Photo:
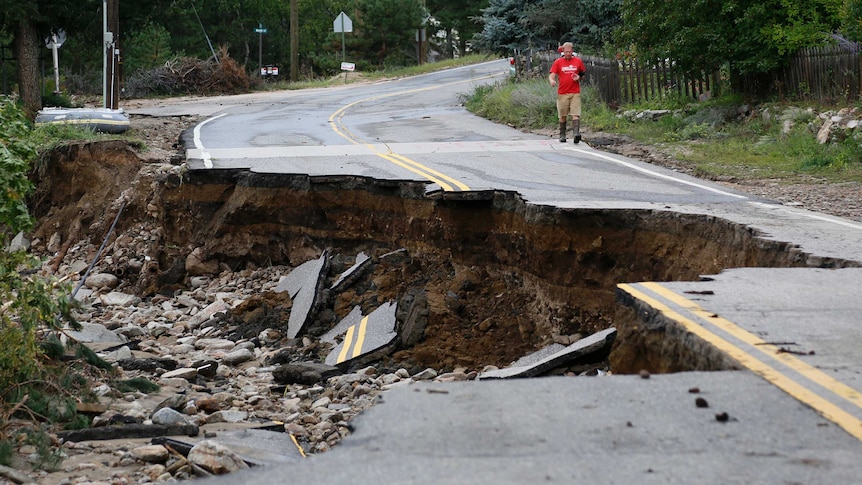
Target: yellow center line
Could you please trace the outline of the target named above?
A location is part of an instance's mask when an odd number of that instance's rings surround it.
[[[754,347],[771,358],[779,361],[791,368],[808,379],[833,393],[847,400],[862,410],[862,393],[795,357],[785,352],[781,352],[779,348],[766,342],[760,338],[726,319],[704,310],[696,303],[668,289],[657,283],[642,283],[643,286],[688,310],[699,317],[712,324],[738,339]]]
[[[352,143],[365,145],[372,153],[392,163],[408,170],[441,186],[444,191],[454,191],[453,185],[464,191],[469,191],[470,187],[455,179],[445,175],[407,157],[391,152],[385,153],[376,149],[373,144],[367,142],[349,131],[344,125],[342,121],[344,115],[348,109],[358,104],[390,97],[420,92],[496,77],[496,75],[488,75],[467,80],[438,85],[375,96],[355,101],[340,108],[331,115],[328,120],[331,127],[335,133]],[[443,182],[444,179],[450,183]]]
[[[361,354],[364,341],[366,333],[367,326],[368,316],[365,316],[361,321],[358,333],[357,334],[357,339],[354,348],[352,356],[353,358],[357,357]]]
[[[808,405],[826,418],[835,423],[857,439],[862,440],[862,421],[821,396],[815,393],[731,343],[706,329],[697,323],[685,317],[658,300],[628,284],[619,284],[618,288],[628,293],[633,297],[639,299],[664,315],[682,325],[690,332],[706,341],[736,360],[742,365],[757,374],[784,391],[799,401]]]
[[[340,363],[345,361],[350,347],[351,347],[355,325],[351,325],[348,329],[343,342],[343,346],[338,356],[336,363]]]

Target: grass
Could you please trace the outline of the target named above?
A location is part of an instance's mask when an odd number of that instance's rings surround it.
[[[626,135],[635,142],[658,146],[678,160],[690,163],[707,178],[769,179],[787,183],[821,181],[833,183],[862,182],[862,135],[820,145],[815,137],[820,124],[815,114],[829,109],[836,110],[848,106],[792,106],[786,103],[766,103],[756,106],[754,115],[740,116],[737,109],[744,104],[738,97],[730,96],[699,103],[676,96],[655,102],[624,106],[613,111],[599,99],[595,90],[586,86],[582,93],[583,112],[582,123],[591,130]],[[492,86],[481,86],[466,97],[466,107],[478,115],[519,128],[555,128],[557,121],[553,95],[543,77],[516,83],[510,79]],[[653,119],[636,119],[633,115],[646,110],[668,110],[669,114]],[[792,122],[792,128],[785,132],[785,120]]]

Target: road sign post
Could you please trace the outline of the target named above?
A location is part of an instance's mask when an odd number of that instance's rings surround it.
[[[335,33],[342,33],[342,62],[345,61],[346,55],[345,42],[345,38],[344,33],[353,31],[352,25],[352,21],[342,10],[335,19],[333,24]]]
[[[58,56],[58,49],[64,42],[66,38],[65,32],[62,29],[57,32],[52,32],[51,37],[46,38],[46,46],[52,50],[53,58],[55,85],[54,93],[60,93],[59,67]]]
[[[262,67],[262,35],[267,33],[267,29],[262,27],[262,23],[259,23],[259,27],[254,29],[255,32],[259,34],[259,73]]]

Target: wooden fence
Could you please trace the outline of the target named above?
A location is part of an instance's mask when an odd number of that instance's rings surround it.
[[[755,76],[736,76],[731,81],[733,90],[738,93],[757,96],[775,95],[784,99],[804,99],[831,102],[842,100],[855,101],[862,99],[862,50],[837,46],[804,49],[791,58],[786,67],[767,73]],[[615,60],[583,54],[582,58],[588,70],[584,82],[596,88],[605,102],[612,105],[643,102],[673,96],[684,96],[697,100],[720,95],[721,80],[718,72],[710,73],[683,74],[679,69],[675,69],[672,61],[663,61],[656,63],[642,63],[635,59]],[[534,57],[545,76],[557,54],[552,52],[543,52]]]
[[[718,95],[719,84],[717,74],[702,73],[697,76],[683,75],[679,70],[674,68],[672,62],[666,61],[650,64],[643,64],[634,59],[616,60],[582,54],[581,58],[587,69],[587,74],[584,79],[585,83],[595,87],[604,101],[609,104],[616,105],[646,101],[677,95],[690,97],[694,99]],[[540,58],[541,69],[546,73],[550,70],[550,65],[557,56],[553,53],[541,53]]]
[[[775,95],[781,98],[815,100],[826,102],[847,101],[858,101],[862,95],[862,50],[857,46],[831,46],[802,49],[791,59],[786,66],[764,76],[741,76],[733,80],[734,91],[757,95]]]

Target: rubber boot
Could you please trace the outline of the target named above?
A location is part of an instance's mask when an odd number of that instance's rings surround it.
[[[575,144],[578,144],[581,140],[581,136],[579,130],[579,118],[575,118],[574,120],[573,118],[573,139]]]
[[[562,121],[564,122],[560,122],[559,127],[560,125],[560,136],[559,140],[562,144],[566,142],[566,132],[567,128],[566,125],[567,125],[566,121]]]

